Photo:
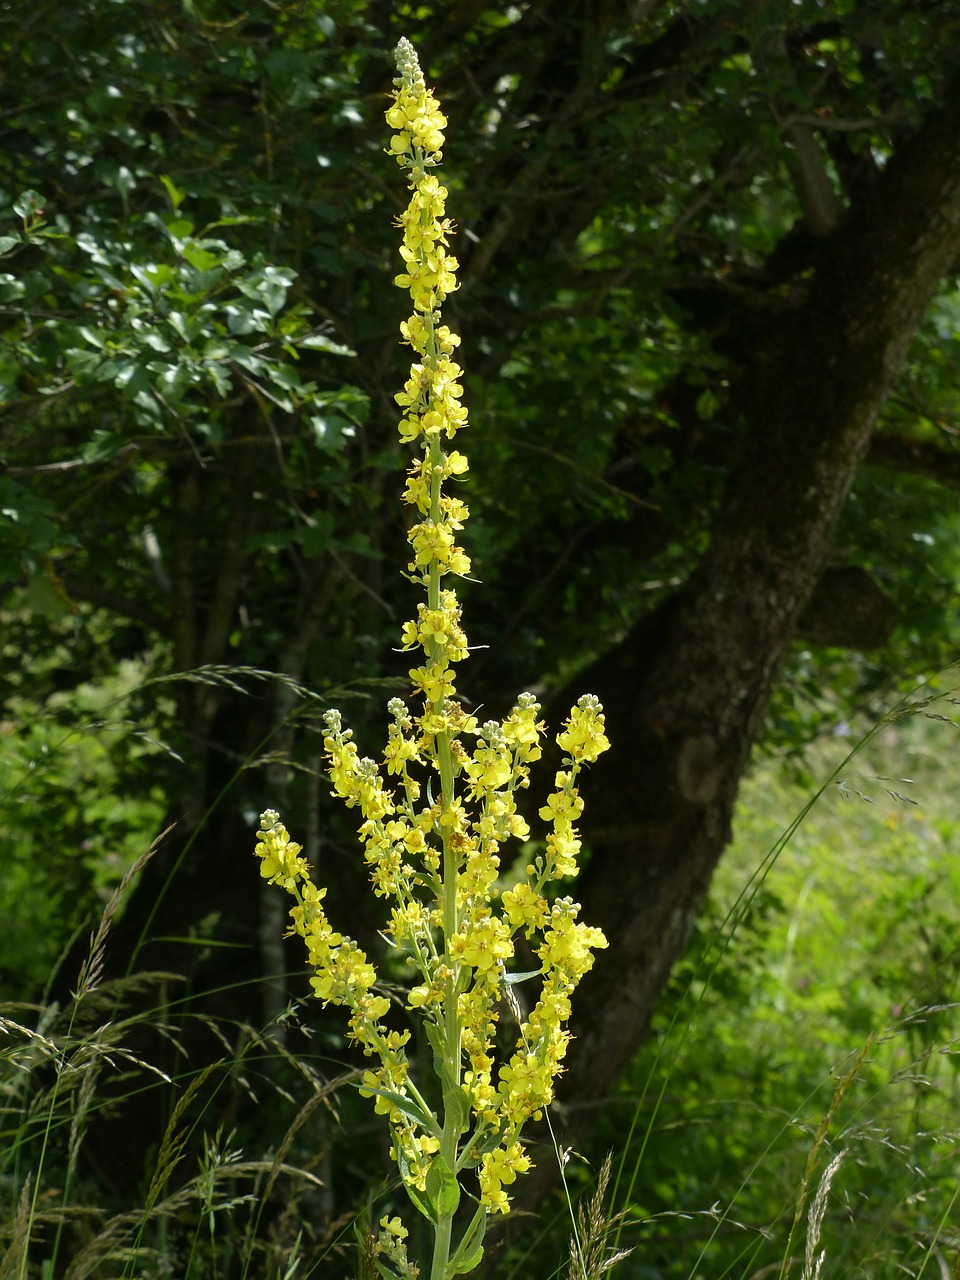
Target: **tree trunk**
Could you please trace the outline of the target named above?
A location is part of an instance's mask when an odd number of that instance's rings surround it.
[[[576,690],[599,693],[607,709],[611,750],[586,782],[585,835],[594,853],[580,885],[584,921],[602,926],[610,943],[577,996],[562,1098],[586,1103],[607,1093],[638,1048],[674,963],[682,952],[728,838],[738,783],[762,726],[769,699],[800,617],[820,574],[830,538],[882,407],[938,283],[960,255],[960,83],[953,84],[945,102],[903,143],[862,205],[851,210],[823,247],[809,291],[784,316],[778,334],[767,331],[747,361],[735,397],[743,439],[703,561],[674,599],[576,679]],[[570,1122],[575,1133],[593,1111],[587,1108]]]

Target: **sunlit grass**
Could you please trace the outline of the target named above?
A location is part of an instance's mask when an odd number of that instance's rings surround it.
[[[636,1226],[621,1237],[638,1247],[618,1275],[691,1277],[835,1274],[870,1276],[940,1274],[953,1261],[957,1240],[957,967],[960,950],[960,802],[954,782],[958,729],[938,717],[953,707],[941,703],[885,725],[848,761],[852,741],[842,734],[816,747],[808,766],[821,781],[834,777],[761,877],[756,872],[813,795],[781,762],[766,759],[755,767],[741,791],[734,844],[721,866],[691,948],[601,1135],[615,1146],[624,1131],[624,1112],[634,1121],[628,1146],[621,1150],[622,1198]],[[749,904],[731,941],[726,938],[750,880]]]

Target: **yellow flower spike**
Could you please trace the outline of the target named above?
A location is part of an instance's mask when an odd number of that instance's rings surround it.
[[[450,246],[455,227],[446,212],[447,189],[436,175],[447,123],[407,40],[397,47],[398,78],[385,116],[392,134],[388,149],[406,175],[410,199],[395,223],[403,233],[396,283],[410,295],[412,312],[400,325],[400,338],[412,351],[410,371],[397,395],[400,439],[414,448],[402,501],[415,510],[408,532],[410,576],[425,592],[400,634],[402,649],[420,651],[409,672],[413,700],[390,699],[387,740],[380,763],[362,756],[337,710],[326,712],[323,742],[330,788],[357,817],[357,829],[374,893],[387,902],[384,934],[413,972],[405,1007],[422,1019],[441,1076],[436,1113],[410,1078],[405,1047],[410,1031],[388,1026],[398,1005],[378,988],[376,968],[352,939],[335,931],[326,913],[325,891],[312,884],[308,862],[273,810],[263,814],[256,850],[264,878],[292,894],[291,930],[304,938],[316,997],[349,1010],[348,1035],[372,1062],[359,1088],[390,1125],[393,1155],[410,1196],[434,1223],[434,1246],[423,1280],[446,1280],[454,1265],[474,1257],[485,1214],[510,1210],[509,1187],[531,1164],[520,1143],[522,1126],[550,1105],[569,1039],[570,996],[605,942],[601,932],[580,923],[571,898],[550,899],[549,883],[577,873],[580,770],[608,748],[601,705],[591,695],[580,699],[556,737],[564,757],[551,793],[539,809],[548,831],[518,885],[499,893],[500,862],[505,842],[532,838],[515,799],[542,753],[540,707],[533,695],[523,694],[503,721],[479,722],[457,702],[454,667],[469,655],[454,580],[470,572],[470,558],[456,540],[470,514],[465,501],[443,490],[469,473],[468,459],[449,443],[467,425],[458,337],[442,322],[441,305],[458,286],[458,261]],[[504,978],[521,935],[540,964],[539,995],[512,1048],[501,1051]],[[399,1218],[385,1217],[374,1249],[393,1273],[414,1280],[420,1269],[406,1257],[406,1229]],[[452,1232],[463,1170],[477,1170],[481,1205],[459,1246]]]

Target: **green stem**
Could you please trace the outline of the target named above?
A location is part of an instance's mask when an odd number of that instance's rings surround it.
[[[453,1087],[459,1088],[461,1077],[461,1028],[458,1009],[458,985],[460,965],[449,955],[449,940],[459,929],[457,894],[458,856],[451,846],[450,829],[444,820],[452,809],[455,796],[453,761],[449,734],[445,731],[438,734],[436,739],[437,761],[441,784],[440,802],[442,853],[442,914],[445,959],[450,970],[445,986],[443,1019],[447,1064],[451,1074]],[[430,1280],[444,1280],[449,1262],[454,1213],[440,1215],[435,1228]],[[439,438],[431,436],[427,460],[431,475],[431,519],[435,524],[441,520],[442,454]],[[445,1106],[439,1153],[451,1173],[456,1169],[460,1128],[452,1109]],[[428,586],[428,608],[435,611],[440,607],[440,566],[435,562],[430,567]],[[424,315],[427,337],[426,361],[432,365],[437,361],[433,316]],[[444,699],[441,695],[433,704],[433,711],[442,712]]]
[[[458,988],[459,964],[451,963],[444,996],[444,1021],[447,1064],[451,1072],[453,1088],[459,1088],[461,1076],[461,1029],[458,1008]],[[442,834],[443,849],[443,913],[445,944],[458,927],[457,912],[457,856],[450,847],[449,832],[445,827]],[[429,1280],[444,1280],[449,1260],[453,1221],[453,1212],[440,1216],[435,1228],[433,1256]],[[457,1168],[457,1149],[460,1136],[460,1128],[453,1110],[445,1104],[439,1154],[451,1172]],[[448,812],[448,797],[452,798],[452,761],[447,734],[441,734],[438,739],[443,794],[442,813]],[[446,757],[448,778],[444,778],[444,753]]]
[[[443,1215],[435,1226],[434,1243],[434,1249],[429,1280],[444,1280],[449,1261],[452,1235],[453,1215]]]

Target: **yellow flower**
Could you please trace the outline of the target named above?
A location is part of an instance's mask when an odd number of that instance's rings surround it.
[[[384,759],[389,774],[400,774],[404,772],[407,762],[419,760],[419,753],[416,743],[411,739],[405,738],[395,726],[391,726],[389,733],[389,739],[384,751]],[[414,626],[409,622],[406,626]]]
[[[408,1229],[404,1227],[400,1218],[396,1216],[392,1218],[386,1216],[381,1219],[379,1224],[383,1230],[392,1236],[400,1240],[406,1239],[409,1234]]]
[[[423,474],[421,460],[416,460],[407,479],[405,491],[403,495],[403,501],[418,508],[424,516],[429,512],[431,504],[431,486],[427,477]],[[403,438],[406,420],[400,424],[401,439]],[[419,421],[416,428],[419,433]]]
[[[502,962],[512,957],[514,949],[509,930],[500,919],[488,917],[468,924],[463,932],[453,935],[449,941],[450,951],[464,962],[482,974],[499,971],[499,967]]]
[[[453,475],[463,475],[469,468],[468,462],[465,456],[457,451],[453,451],[445,457],[443,463],[443,477],[446,478]]]
[[[577,875],[579,870],[576,857],[582,846],[574,828],[570,827],[549,833],[546,838],[546,845],[554,877],[558,878]]]
[[[410,531],[410,541],[415,553],[415,563],[418,567],[428,565],[434,561],[444,564],[448,562],[455,540],[453,535],[445,525],[427,521],[413,527]]]
[[[601,704],[594,695],[585,695],[579,699],[577,705],[572,710],[565,728],[557,737],[557,743],[574,761],[593,762],[611,746],[604,732],[605,723]]]
[[[505,891],[501,897],[506,917],[514,929],[525,928],[528,937],[535,930],[542,928],[548,916],[549,908],[545,899],[534,890],[532,886],[526,883],[521,883],[511,890]]]
[[[453,694],[455,688],[453,670],[439,662],[427,667],[412,668],[409,673],[410,678],[414,685],[423,692],[428,702],[435,703]]]
[[[531,1163],[515,1140],[506,1149],[498,1147],[483,1156],[479,1172],[481,1200],[491,1211],[505,1213],[509,1211],[509,1200],[502,1188],[503,1184],[512,1185],[518,1173],[529,1171]]]
[[[307,862],[301,857],[302,847],[291,840],[286,829],[280,822],[278,813],[268,809],[261,815],[261,828],[257,833],[259,839],[254,851],[261,859],[261,875],[272,883],[281,885],[289,891],[294,891],[297,882],[310,876]]]
[[[560,828],[571,825],[581,814],[583,807],[583,802],[575,790],[570,791],[563,789],[548,797],[547,804],[539,809],[539,816],[544,820],[553,822]]]
[[[524,693],[519,699],[513,710],[503,724],[503,737],[515,746],[518,761],[525,764],[535,762],[541,758],[542,752],[539,742],[544,726],[536,720],[540,707],[533,695]]]
[[[569,898],[555,900],[551,911],[550,926],[537,953],[543,962],[545,969],[558,969],[567,980],[575,984],[593,965],[592,949],[605,948],[608,942],[600,929],[578,923],[575,918],[580,907]]]
[[[496,790],[504,786],[510,781],[513,771],[512,759],[506,744],[486,744],[481,740],[474,752],[472,760],[466,760],[465,767],[474,784],[474,789],[478,794],[487,790]]]

